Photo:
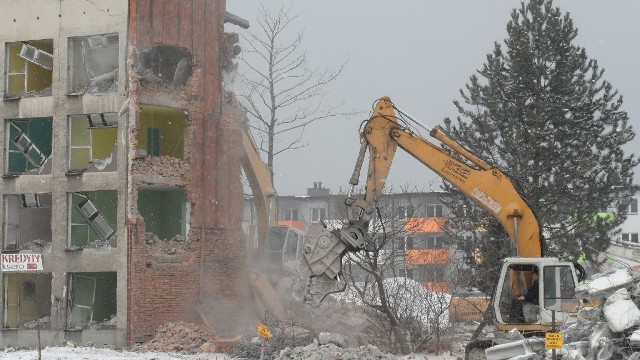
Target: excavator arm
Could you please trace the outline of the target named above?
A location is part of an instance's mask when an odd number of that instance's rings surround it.
[[[502,171],[486,163],[449,137],[437,126],[429,134],[449,148],[451,153],[399,125],[390,99],[386,97],[378,101],[372,117],[366,125],[363,132],[369,148],[370,159],[365,202],[369,207],[373,206],[383,187],[397,147],[401,148],[488,211],[502,224],[517,248],[518,257],[542,257],[539,224],[531,209],[510,180]],[[459,157],[466,159],[471,165],[459,159]]]
[[[274,202],[275,190],[272,183],[269,171],[265,163],[261,159],[254,141],[246,125],[242,133],[242,137],[244,152],[241,163],[250,186],[256,203],[255,207],[256,211],[257,226],[255,230],[258,243],[257,254],[262,254],[264,249],[269,230],[272,222],[271,218],[275,212],[274,207]],[[249,234],[250,238],[253,238],[253,234]],[[254,231],[254,229],[249,230]]]
[[[401,148],[476,202],[494,216],[504,227],[517,248],[518,256],[527,257],[542,257],[539,222],[510,179],[504,173],[476,156],[442,132],[440,127],[433,128],[430,135],[448,148],[450,152],[421,137],[399,123],[393,104],[387,96],[378,100],[370,118],[366,123],[361,134],[361,148],[350,184],[357,185],[365,153],[368,149],[369,157],[365,196],[359,200],[350,195],[346,200],[348,222],[339,230],[330,231],[317,227],[310,230],[303,248],[303,273],[310,272],[300,277],[309,279],[302,290],[304,295],[299,297],[317,306],[328,293],[339,291],[344,288],[340,275],[342,256],[348,252],[372,249],[374,245],[368,231],[369,223],[375,215],[376,203],[382,193],[397,147]]]

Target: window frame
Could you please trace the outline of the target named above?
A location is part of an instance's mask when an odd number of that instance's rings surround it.
[[[299,221],[299,213],[297,208],[284,208],[283,211],[283,220],[286,221]]]
[[[426,204],[426,216],[429,218],[438,217],[442,217],[444,216],[444,212],[443,205],[441,204]]]
[[[632,197],[630,202],[627,208],[627,213],[625,214],[632,215],[637,215],[638,213],[638,198],[636,197]]]
[[[313,223],[317,223],[327,219],[326,214],[327,212],[325,207],[313,207],[310,209],[311,215],[311,222]]]

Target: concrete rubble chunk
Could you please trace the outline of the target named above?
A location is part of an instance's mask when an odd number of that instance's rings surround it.
[[[528,347],[525,340],[517,341],[498,345],[485,349],[485,354],[488,360],[497,360],[510,359],[515,357],[524,355],[528,355],[532,353],[531,349]]]
[[[640,309],[635,305],[625,288],[619,290],[613,295],[608,298],[604,306],[604,315],[610,329],[614,332],[620,332],[631,328],[640,324]]]
[[[599,339],[604,337],[609,338],[612,334],[606,323],[601,322],[593,327],[593,330],[589,338],[589,354],[595,354],[599,350],[600,344]]]
[[[328,344],[332,344],[342,348],[346,348],[348,344],[347,343],[346,337],[340,334],[331,333],[325,332],[321,332],[318,336],[318,340],[321,345]]]
[[[613,343],[611,339],[604,337],[602,337],[598,339],[598,350],[595,357],[596,360],[607,360],[611,359],[614,350],[613,345]]]
[[[586,358],[581,354],[579,350],[573,350],[569,349],[571,350],[567,350],[560,355],[562,355],[561,360],[585,360]]]
[[[394,360],[397,358],[390,354],[386,354],[382,352],[373,345],[362,346],[355,348],[348,348],[344,349],[332,344],[319,345],[315,342],[306,346],[291,348],[286,348],[281,351],[279,355],[274,358],[277,360],[314,360],[337,359],[350,359],[373,360]]]
[[[582,341],[572,342],[564,345],[563,350],[566,351],[566,356],[569,356],[564,360],[576,360],[583,359],[588,354],[590,346],[589,341],[583,340]]]
[[[636,330],[630,335],[629,340],[629,341],[631,345],[640,346],[640,329]]]
[[[617,290],[623,287],[627,287],[633,283],[634,278],[628,269],[621,269],[614,272],[594,279],[590,283],[579,285],[576,289],[576,297],[596,298],[610,295]]]

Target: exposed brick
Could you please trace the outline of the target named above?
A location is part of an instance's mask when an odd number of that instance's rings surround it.
[[[220,54],[225,4],[223,0],[184,0],[179,2],[131,0],[133,10],[130,14],[130,41],[135,51],[156,45],[179,46],[187,50],[193,57],[193,72],[186,85],[177,87],[139,82],[133,65],[136,55],[129,57],[129,79],[133,111],[138,112],[140,99],[154,99],[152,103],[184,108],[187,114],[187,134],[184,163],[178,162],[172,165],[162,161],[139,163],[132,167],[132,174],[144,175],[146,179],[176,171],[181,173],[162,181],[176,181],[175,185],[183,188],[192,205],[188,251],[171,261],[153,255],[145,241],[144,219],[131,217],[135,210],[132,205],[127,223],[129,256],[128,337],[130,343],[147,340],[162,323],[180,321],[212,324],[216,333],[224,337],[233,337],[239,330],[237,326],[245,316],[249,293],[246,264],[246,242],[241,228],[242,194],[240,159],[242,151],[241,127],[232,121],[220,121],[221,85]],[[134,188],[129,195],[131,205],[136,201]]]

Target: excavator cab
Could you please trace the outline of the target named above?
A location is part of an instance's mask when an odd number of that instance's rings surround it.
[[[286,271],[296,273],[297,265],[300,260],[302,245],[304,238],[304,232],[293,227],[285,225],[272,225],[267,236],[263,258],[263,263],[264,267],[273,271]]]
[[[572,263],[560,261],[554,258],[508,258],[503,260],[499,279],[493,299],[493,308],[497,327],[501,330],[510,330],[515,324],[519,328],[525,328],[531,331],[544,331],[550,329],[554,317],[553,312],[555,310],[555,320],[557,325],[574,320],[579,307],[580,302],[574,298],[576,285],[578,280]],[[537,285],[533,285],[534,272],[538,274]]]

